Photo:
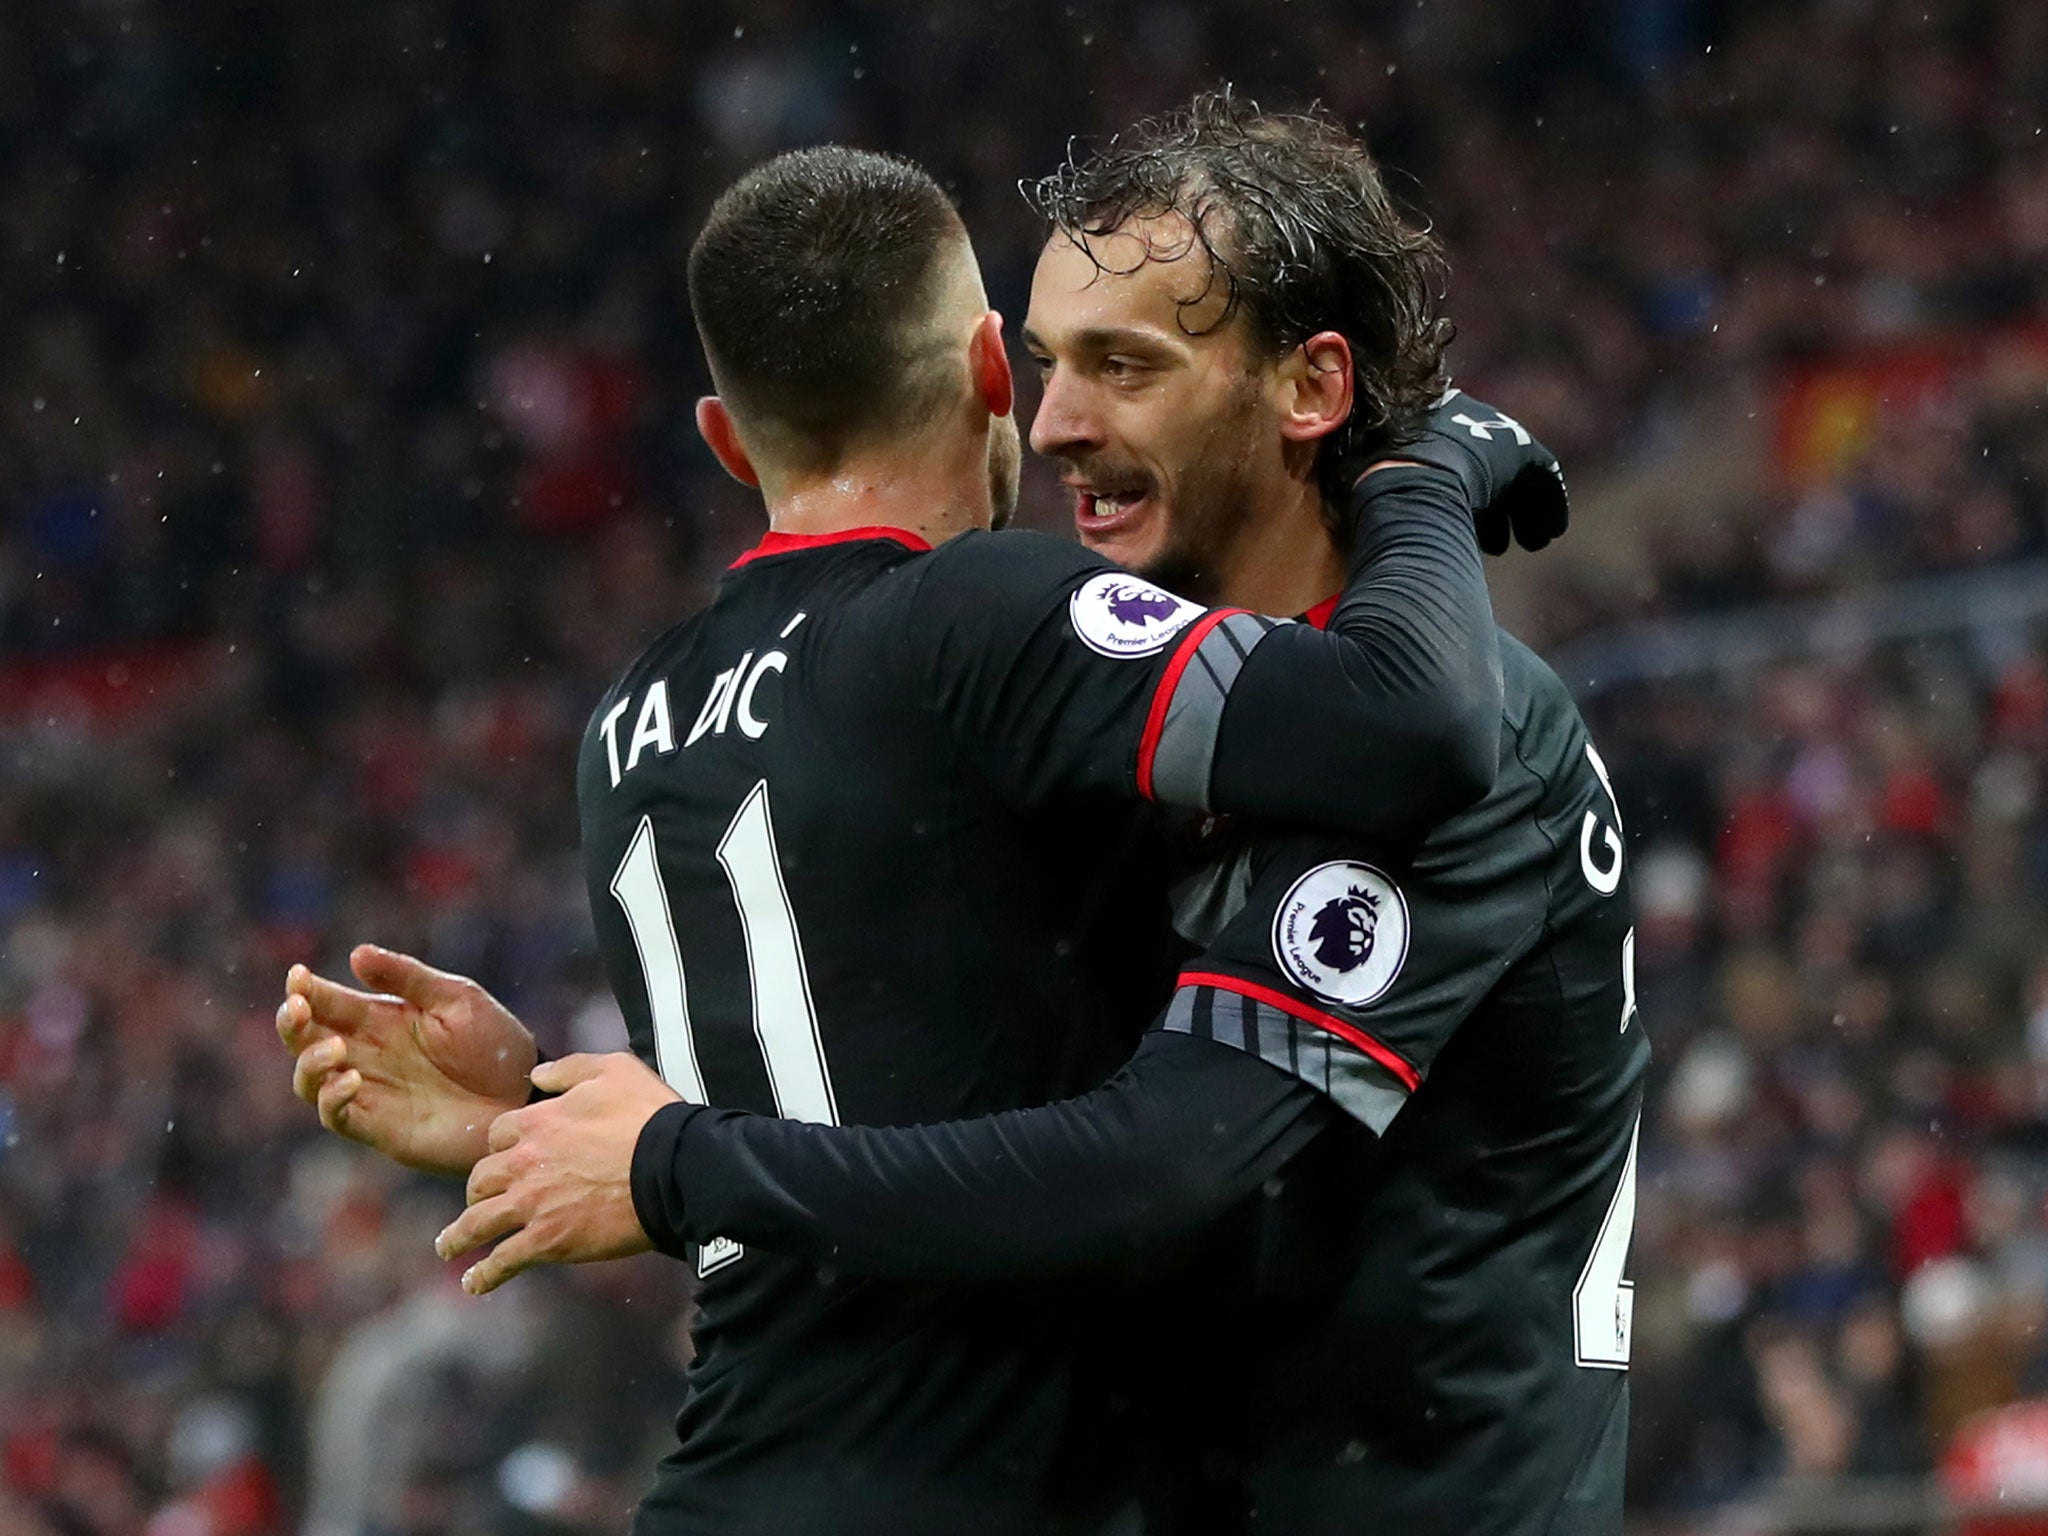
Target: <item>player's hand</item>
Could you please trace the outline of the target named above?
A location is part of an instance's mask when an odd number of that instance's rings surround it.
[[[1460,390],[1451,389],[1426,418],[1419,436],[1390,451],[1386,462],[1420,462],[1451,470],[1466,488],[1480,548],[1492,556],[1506,552],[1511,537],[1529,551],[1539,550],[1566,531],[1569,519],[1569,496],[1558,460],[1521,423]]]
[[[632,1054],[574,1055],[540,1065],[531,1075],[535,1087],[561,1096],[498,1116],[489,1129],[490,1153],[471,1170],[467,1193],[469,1209],[437,1237],[436,1253],[448,1260],[495,1241],[496,1246],[464,1274],[462,1284],[471,1294],[482,1295],[536,1264],[589,1262],[641,1253],[652,1246],[635,1212],[630,1189],[634,1148],[649,1118],[680,1097]]]
[[[293,1088],[298,1097],[315,1106],[325,1127],[416,1169],[461,1176],[488,1151],[488,1127],[499,1114],[526,1103],[537,1050],[525,1026],[477,983],[374,945],[360,945],[350,954],[351,967],[368,992],[324,979],[302,965],[293,965],[276,1019],[279,1037],[294,1056]]]

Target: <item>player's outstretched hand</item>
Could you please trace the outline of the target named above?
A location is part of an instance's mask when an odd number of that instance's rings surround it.
[[[276,1023],[280,1038],[295,1057],[292,1087],[298,1096],[318,1109],[323,1126],[416,1169],[461,1176],[488,1151],[488,1128],[497,1115],[526,1103],[537,1053],[531,1033],[501,1004],[473,980],[437,970],[410,956],[365,944],[352,951],[350,965],[367,991],[328,981],[301,965],[291,967]]]
[[[1450,389],[1427,418],[1420,436],[1391,451],[1389,460],[1429,463],[1456,473],[1466,489],[1480,546],[1489,555],[1503,554],[1512,538],[1527,550],[1539,550],[1567,530],[1570,501],[1562,472],[1555,456],[1519,422],[1461,390]]]
[[[655,1112],[680,1097],[633,1055],[572,1055],[535,1068],[533,1085],[558,1097],[500,1115],[489,1128],[490,1153],[472,1169],[467,1188],[468,1210],[437,1237],[436,1253],[448,1260],[495,1241],[496,1246],[463,1274],[464,1289],[480,1296],[536,1264],[593,1262],[647,1251],[652,1246],[632,1206],[631,1161],[640,1132]]]

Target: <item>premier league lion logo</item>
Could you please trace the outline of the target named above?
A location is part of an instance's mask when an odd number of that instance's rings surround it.
[[[1354,884],[1321,906],[1311,922],[1309,937],[1316,959],[1335,972],[1348,973],[1366,962],[1373,952],[1379,913],[1379,897]]]
[[[1102,655],[1113,657],[1143,656],[1163,650],[1203,609],[1145,581],[1115,570],[1097,573],[1072,593],[1069,606],[1074,631],[1085,644]]]
[[[1399,885],[1383,871],[1361,862],[1346,860],[1319,864],[1297,879],[1276,910],[1272,934],[1272,954],[1287,978],[1321,999],[1352,1007],[1369,1007],[1391,987],[1404,965],[1410,942],[1410,911]]]
[[[1111,615],[1121,623],[1136,626],[1163,621],[1174,616],[1182,605],[1178,600],[1156,588],[1139,585],[1118,585],[1110,588],[1106,595],[1106,604]]]

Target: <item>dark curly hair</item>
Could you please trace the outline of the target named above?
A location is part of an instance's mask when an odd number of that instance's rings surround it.
[[[1021,184],[1028,202],[1107,270],[1089,237],[1106,235],[1130,220],[1181,212],[1193,226],[1195,246],[1147,253],[1141,260],[1177,260],[1199,247],[1209,262],[1204,288],[1181,302],[1183,318],[1222,286],[1226,306],[1202,331],[1223,326],[1242,309],[1255,343],[1279,355],[1321,331],[1339,331],[1353,346],[1354,404],[1350,419],[1325,441],[1316,466],[1326,503],[1338,510],[1349,500],[1344,464],[1394,447],[1419,432],[1420,422],[1449,386],[1444,354],[1454,330],[1442,309],[1447,266],[1434,234],[1403,219],[1370,152],[1324,109],[1272,114],[1226,88],[1202,94],[1168,116],[1145,120],[1042,179]]]

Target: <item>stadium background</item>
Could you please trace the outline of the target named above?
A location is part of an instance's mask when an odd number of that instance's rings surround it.
[[[2043,1489],[2040,1419],[1996,1406],[2048,1392],[2048,637],[2048,116],[2048,8],[2025,0],[1684,0],[1179,3],[527,0],[12,0],[0,9],[0,1523],[7,1536],[405,1536],[614,1530],[663,1441],[686,1345],[678,1267],[654,1260],[530,1278],[473,1303],[429,1252],[456,1194],[324,1139],[292,1097],[270,1020],[287,964],[373,937],[483,978],[559,1051],[623,1038],[593,964],[573,846],[571,748],[606,678],[755,536],[758,515],[694,442],[687,405],[703,385],[679,273],[707,198],[752,159],[828,137],[911,152],[957,189],[1001,309],[1019,318],[1040,233],[1012,187],[1094,134],[1226,77],[1272,106],[1318,97],[1362,126],[1452,247],[1459,379],[1528,420],[1563,457],[1579,494],[1575,532],[1553,552],[1494,564],[1502,611],[1579,689],[1614,770],[1635,858],[1642,1013],[1658,1049],[1642,1158],[1631,1530],[1935,1529],[1930,1489]],[[1032,473],[1025,516],[1061,523],[1051,478]]]

